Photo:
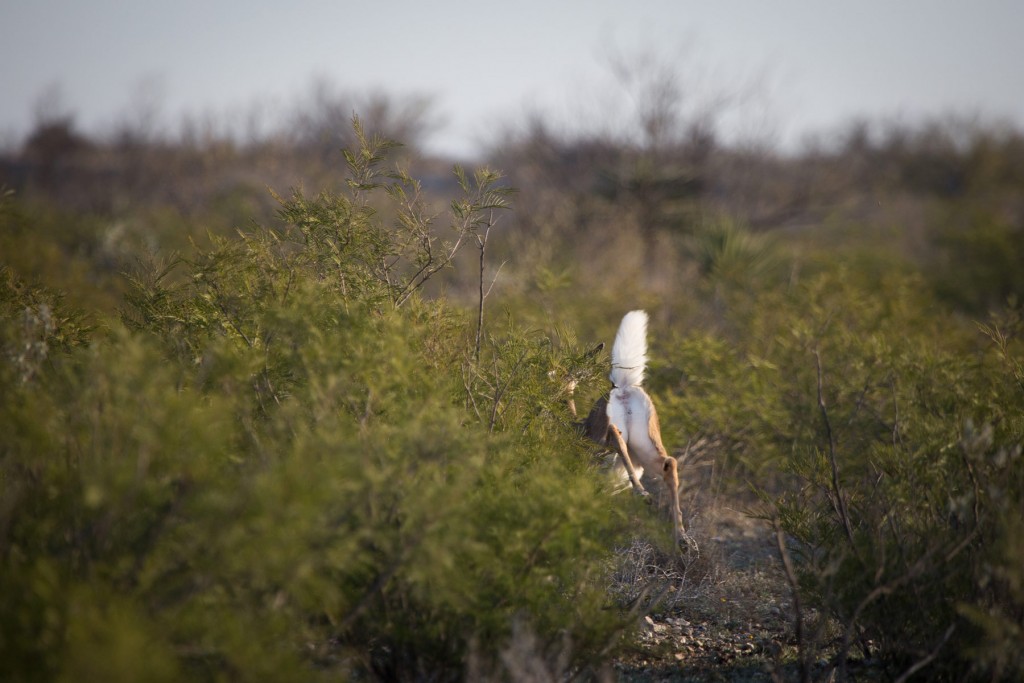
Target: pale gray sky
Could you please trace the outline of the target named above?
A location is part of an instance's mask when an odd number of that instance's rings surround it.
[[[0,0],[0,134],[9,140],[28,131],[42,93],[57,86],[62,102],[86,131],[99,131],[129,107],[144,82],[153,86],[164,118],[170,125],[183,112],[239,110],[258,100],[285,106],[303,94],[314,77],[323,77],[343,88],[381,88],[394,93],[431,93],[446,124],[430,139],[431,147],[466,154],[497,127],[536,106],[573,117],[606,85],[608,55],[650,52],[680,63],[683,74],[699,69],[705,89],[744,88],[761,79],[757,111],[764,109],[780,139],[791,141],[808,131],[823,131],[855,116],[914,117],[954,111],[1007,119],[1024,128],[1024,3],[1020,0],[616,0],[519,0],[515,1],[421,0],[292,0],[272,3],[259,0]]]

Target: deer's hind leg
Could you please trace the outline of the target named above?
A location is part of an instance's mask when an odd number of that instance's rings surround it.
[[[694,550],[698,549],[696,543],[686,531],[683,523],[679,495],[679,466],[677,460],[667,454],[661,439],[660,427],[657,414],[652,405],[648,421],[648,434],[657,452],[657,456],[660,462],[659,468],[669,496],[670,511],[677,543],[687,545]]]
[[[610,445],[617,453],[627,474],[634,492],[640,495],[648,495],[637,474],[626,442],[621,432],[611,421],[608,415],[608,402],[607,398],[601,398],[594,405],[584,423],[584,429],[588,437],[593,441],[603,446]]]
[[[648,496],[647,492],[641,483],[636,473],[632,460],[629,455],[628,448],[620,430],[615,425],[608,423],[607,440],[610,440],[612,444],[621,459],[635,493],[639,495]]]
[[[687,536],[683,523],[679,498],[679,488],[678,463],[675,458],[663,454],[660,468],[664,483],[669,495],[670,512],[677,541],[683,541]]]

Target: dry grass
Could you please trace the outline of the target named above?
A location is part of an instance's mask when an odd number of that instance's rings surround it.
[[[773,672],[781,672],[794,665],[796,649],[791,626],[791,606],[784,576],[779,569],[771,530],[766,523],[745,513],[754,502],[745,494],[729,493],[730,486],[722,486],[712,466],[687,468],[691,475],[684,494],[688,530],[700,547],[700,552],[671,553],[639,535],[617,553],[618,560],[610,579],[610,592],[622,605],[639,607],[650,615],[640,621],[640,635],[615,663],[616,679],[628,681],[681,680],[773,680]]]

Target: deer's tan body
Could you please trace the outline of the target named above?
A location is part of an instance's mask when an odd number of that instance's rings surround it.
[[[677,541],[694,545],[685,532],[679,501],[678,461],[667,453],[662,441],[657,411],[650,397],[641,386],[646,364],[646,313],[634,310],[624,317],[613,347],[611,379],[614,385],[608,396],[597,401],[582,424],[585,435],[598,444],[610,446],[620,456],[617,464],[636,492],[647,495],[640,479],[646,471],[659,474],[665,486]],[[570,407],[575,417],[575,406],[570,400]]]

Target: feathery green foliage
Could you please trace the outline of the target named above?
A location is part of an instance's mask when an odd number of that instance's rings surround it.
[[[590,465],[589,450],[568,428],[566,379],[580,382],[575,397],[582,410],[605,389],[606,369],[576,339],[610,342],[623,311],[646,307],[652,318],[649,382],[669,450],[686,454],[683,483],[699,482],[688,465],[713,463],[713,488],[732,501],[753,487],[780,534],[780,554],[799,602],[797,641],[807,680],[820,658],[830,658],[841,681],[853,655],[892,676],[1019,681],[1024,628],[1023,482],[1024,354],[1020,304],[1022,138],[1017,131],[853,128],[846,143],[788,156],[735,148],[698,134],[654,150],[599,136],[568,139],[540,127],[497,153],[521,190],[513,215],[503,177],[490,169],[419,180],[387,162],[397,147],[356,124],[341,179],[309,145],[290,153],[279,145],[139,146],[149,160],[104,147],[0,200],[0,677],[5,680],[436,679],[513,676],[509,652],[544,658],[544,669],[573,675],[604,664],[624,618],[607,595],[610,551],[625,527],[656,518],[623,496],[609,499]],[[320,190],[252,199],[248,187],[297,178]],[[118,258],[138,255],[143,244],[182,254],[139,258],[127,278],[111,281]],[[106,311],[126,292],[120,323],[75,313],[68,301]],[[495,268],[486,260],[509,261],[483,314]],[[618,595],[645,595],[646,583]]]
[[[236,239],[214,238],[210,248],[160,264],[136,265],[122,325],[96,336],[63,321],[37,330],[41,296],[9,285],[2,289],[6,356],[42,342],[50,350],[3,365],[0,534],[0,659],[5,681],[100,678],[104,680],[304,680],[345,677],[458,679],[471,649],[476,662],[494,662],[516,624],[524,624],[578,667],[595,662],[617,641],[623,622],[603,591],[608,554],[628,511],[608,498],[567,418],[548,370],[570,362],[574,350],[512,324],[486,340],[478,360],[465,316],[442,301],[423,301],[416,292],[432,271],[447,265],[458,246],[441,242],[396,186],[378,185],[387,144],[360,136],[364,147],[350,154],[350,193],[282,201],[283,229],[255,228]],[[504,205],[504,190],[487,190],[498,178],[489,172],[464,183],[473,196],[453,202],[455,240],[471,236],[484,212]],[[399,224],[388,228],[371,205],[381,191],[398,206]]]
[[[796,287],[759,294],[757,312],[743,329],[743,353],[700,338],[683,345],[679,366],[694,368],[686,386],[693,431],[725,436],[743,472],[755,483],[766,505],[764,513],[789,539],[783,551],[792,558],[805,602],[822,607],[840,629],[837,641],[805,624],[804,657],[831,647],[843,678],[851,651],[880,657],[899,672],[927,664],[931,676],[953,679],[966,675],[1013,680],[1021,675],[1020,644],[1024,614],[1018,588],[1023,575],[1017,533],[1024,506],[1024,470],[1020,458],[1024,435],[1024,397],[1019,380],[1020,347],[1014,336],[1016,314],[981,328],[996,344],[996,354],[969,330],[946,325],[931,312],[920,279],[888,278],[868,290],[842,270],[813,277]]]

